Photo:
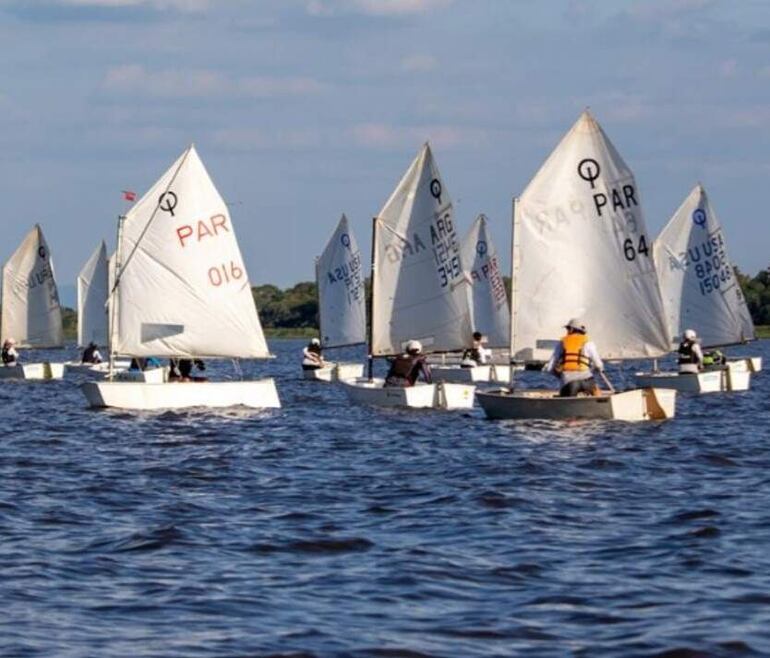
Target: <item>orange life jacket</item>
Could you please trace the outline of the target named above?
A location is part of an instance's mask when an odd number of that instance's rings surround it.
[[[590,364],[590,360],[583,352],[583,348],[589,339],[586,334],[576,333],[565,335],[561,340],[563,351],[561,366],[561,371],[588,371]]]

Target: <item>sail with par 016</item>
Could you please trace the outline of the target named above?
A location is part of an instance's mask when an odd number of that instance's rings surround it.
[[[3,339],[14,338],[18,347],[28,348],[42,348],[59,347],[63,345],[63,333],[60,303],[49,248],[39,225],[35,225],[3,268],[2,301],[2,327],[0,331]]]
[[[125,216],[117,265],[116,314],[112,350],[119,355],[137,356],[265,358],[269,353],[253,299],[248,278],[227,207],[212,182],[194,147],[190,146]]]

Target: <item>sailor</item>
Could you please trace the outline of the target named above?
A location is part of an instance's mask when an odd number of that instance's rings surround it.
[[[86,364],[98,364],[102,362],[102,357],[95,342],[91,341],[88,345],[84,351],[82,355],[81,363]]]
[[[320,341],[318,338],[312,338],[307,346],[303,350],[302,370],[316,370],[322,368],[326,365],[322,355],[322,349]]]
[[[678,355],[679,374],[696,374],[703,368],[704,362],[704,358],[702,350],[699,344],[696,332],[692,329],[687,329],[683,335],[683,339],[679,346],[677,351]]]
[[[579,319],[573,318],[565,326],[567,333],[556,347],[544,370],[560,377],[562,386],[559,393],[560,397],[572,397],[582,393],[590,395],[601,395],[593,376],[592,370],[602,372],[603,364],[595,344],[591,341],[586,333],[586,329]]]
[[[407,344],[405,353],[394,358],[391,362],[385,381],[385,387],[409,387],[414,386],[420,374],[426,383],[432,383],[432,378],[430,368],[425,357],[422,353],[422,344],[416,340],[410,340]]]
[[[206,377],[195,376],[191,376],[193,365],[200,371],[205,371],[205,363],[200,359],[172,359],[170,362],[169,377],[169,381],[179,381],[183,382],[196,381],[206,381]]]
[[[17,365],[18,359],[18,353],[15,348],[15,340],[12,338],[8,338],[3,342],[2,349],[2,362],[4,366],[13,366]]]
[[[483,346],[484,338],[481,332],[475,331],[472,335],[472,342],[471,347],[466,349],[462,354],[461,367],[473,367],[487,364],[491,355],[491,351]]]

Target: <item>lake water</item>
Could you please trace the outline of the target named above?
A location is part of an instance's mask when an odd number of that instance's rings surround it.
[[[275,375],[284,408],[266,414],[243,411],[151,413],[88,410],[77,386],[87,375],[68,375],[60,382],[0,382],[4,421],[0,433],[0,656],[358,657],[521,656],[657,656],[671,658],[770,655],[770,371],[754,377],[750,393],[678,398],[676,419],[661,423],[547,422],[499,423],[485,420],[479,408],[467,413],[380,410],[350,406],[340,386],[301,381],[298,364],[302,341],[273,341],[274,361],[243,365],[249,375]],[[770,367],[770,342],[764,341],[731,352],[762,355]],[[633,370],[610,367],[610,375],[620,385]],[[226,363],[209,369],[229,373]],[[61,350],[48,355],[62,361]]]

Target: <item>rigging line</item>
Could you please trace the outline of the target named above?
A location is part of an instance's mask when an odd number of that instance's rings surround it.
[[[160,196],[158,202],[146,224],[136,240],[133,248],[126,259],[121,265],[120,271],[115,273],[115,280],[110,294],[112,295],[117,288],[124,271],[136,252],[142,240],[149,229],[157,214],[160,208],[160,201],[170,189],[187,158],[192,148],[192,144],[187,149],[182,157],[180,162],[169,181],[164,191]]]

